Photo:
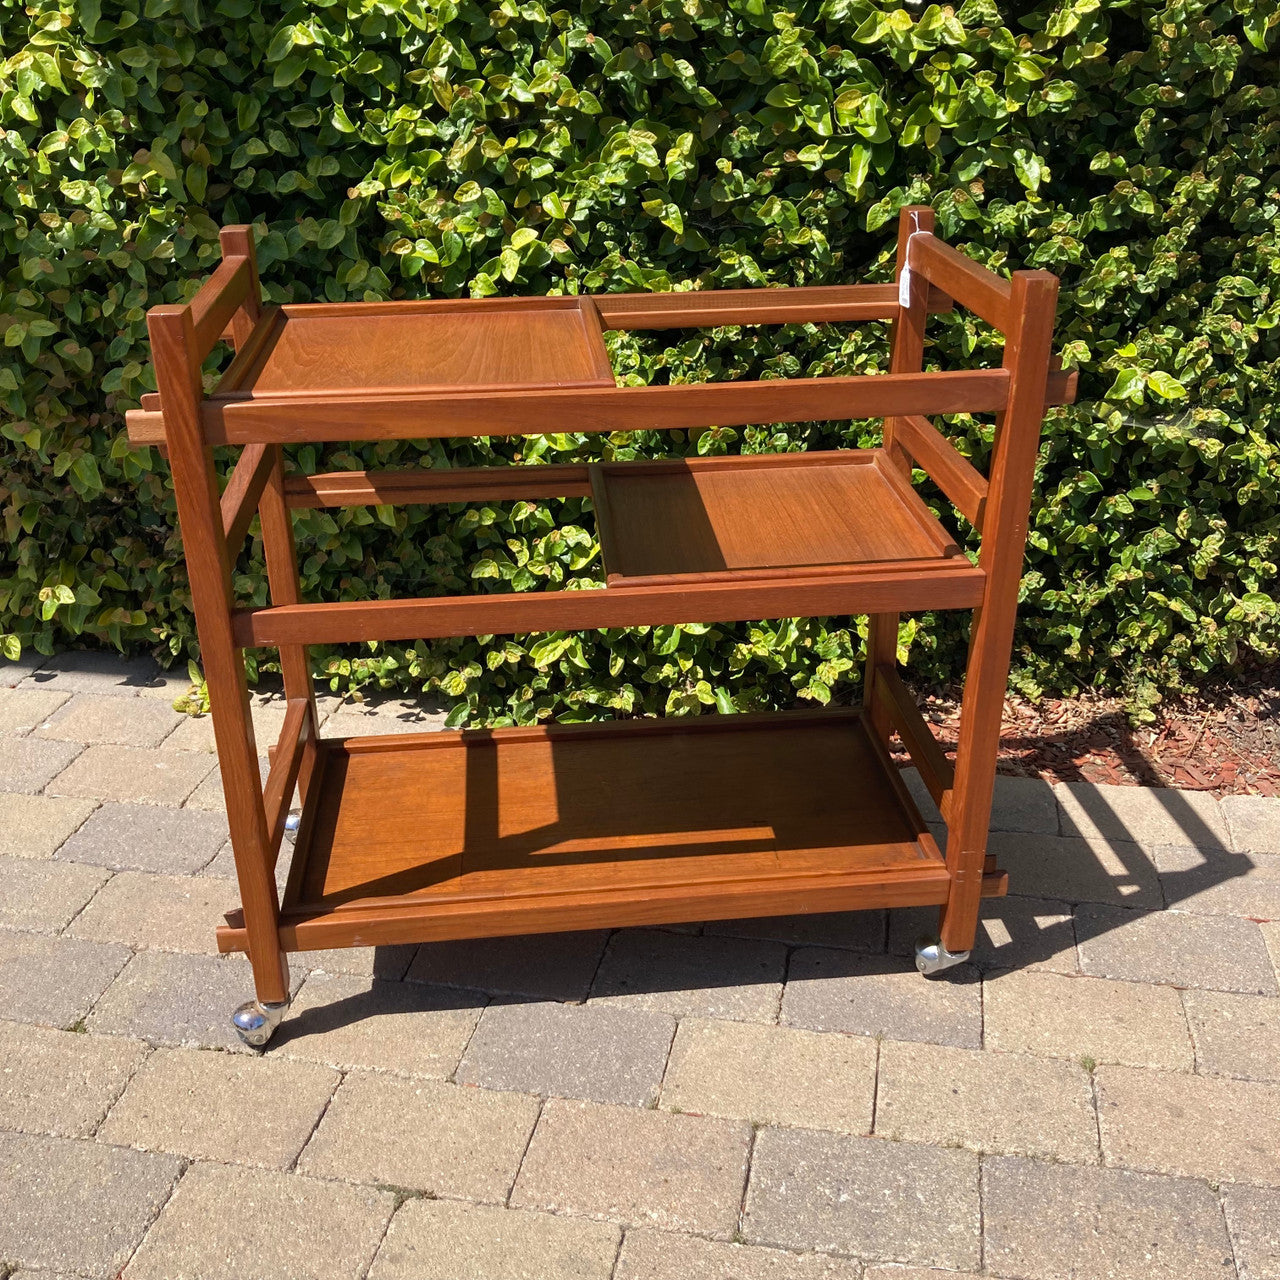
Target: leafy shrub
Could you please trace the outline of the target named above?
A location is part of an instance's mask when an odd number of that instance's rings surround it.
[[[0,90],[3,240],[0,497],[7,537],[0,584],[4,652],[85,642],[193,653],[194,637],[166,467],[152,451],[128,448],[120,414],[150,388],[145,309],[188,297],[216,260],[218,224],[255,220],[265,289],[275,301],[838,282],[890,278],[895,210],[905,202],[932,202],[943,234],[1000,270],[1045,266],[1064,278],[1059,339],[1082,372],[1080,404],[1050,414],[1032,526],[1015,672],[1024,690],[1109,686],[1147,697],[1280,643],[1273,583],[1280,537],[1280,441],[1276,426],[1280,134],[1274,2],[1179,0],[879,8],[868,0],[801,0],[786,9],[757,0],[587,0],[559,11],[513,0],[312,0],[276,8],[242,0],[0,0],[5,59]],[[518,719],[847,699],[862,642],[847,618],[441,642],[319,654],[337,684],[408,684],[446,691],[468,716]],[[311,598],[564,584],[598,567],[589,507],[521,505],[305,512],[298,521],[304,589]],[[615,365],[628,383],[861,372],[885,367],[880,327],[798,326],[614,338]],[[874,425],[827,423],[685,433],[387,444],[296,451],[299,466],[376,466],[807,448],[871,441]],[[952,673],[963,659],[962,617],[912,618],[901,635],[913,668],[926,678]],[[933,321],[929,361],[953,365],[995,358],[992,335],[960,313]],[[956,418],[950,431],[981,464],[989,451],[990,424]],[[266,600],[257,542],[236,577],[245,598]]]

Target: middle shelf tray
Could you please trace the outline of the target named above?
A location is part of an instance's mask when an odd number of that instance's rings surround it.
[[[290,950],[524,933],[943,902],[949,886],[945,863],[890,759],[867,729],[860,711],[834,710],[323,740],[281,910],[281,939]],[[243,949],[244,929],[233,915],[219,934],[222,950]]]
[[[906,573],[973,569],[967,558],[905,478],[885,461],[883,450],[872,449],[698,458],[594,465],[590,469],[592,494],[608,586],[626,587],[761,580],[789,577],[854,576],[860,571],[900,568]]]

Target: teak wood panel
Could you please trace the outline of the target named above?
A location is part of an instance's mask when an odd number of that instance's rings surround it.
[[[960,556],[960,551],[920,502],[917,507],[877,464],[877,450],[828,452],[593,466],[593,491],[603,558],[610,586],[737,579],[840,570],[860,565],[917,564]]]
[[[718,894],[748,910],[747,891],[754,892],[757,914],[774,908],[762,895],[802,887],[811,902],[824,886],[938,902],[943,865],[931,836],[882,750],[870,740],[858,712],[833,712],[451,733],[322,743],[318,797],[305,816],[282,911],[285,930],[318,913],[398,912],[415,906],[486,913],[509,922],[550,909],[582,914],[664,902],[667,914],[686,892],[704,901]]]
[[[599,318],[584,319],[583,308],[591,306],[589,299],[575,300],[571,308],[495,308],[436,314],[414,310],[378,312],[353,323],[349,314],[315,314],[303,306],[281,308],[271,330],[245,368],[218,388],[214,396],[276,399],[314,392],[346,395],[452,387],[481,388],[612,386],[614,381],[600,333]]]

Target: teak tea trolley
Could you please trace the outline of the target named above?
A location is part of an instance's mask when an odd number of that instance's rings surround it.
[[[234,1018],[247,1043],[265,1045],[290,1002],[289,951],[795,913],[938,904],[940,934],[919,944],[917,966],[931,974],[964,959],[973,944],[981,897],[1005,893],[1006,877],[986,859],[988,820],[1040,425],[1046,406],[1070,402],[1075,382],[1050,356],[1058,280],[1042,270],[1000,278],[937,239],[928,207],[901,212],[895,284],[520,298],[262,306],[250,228],[224,229],[222,263],[186,306],[156,306],[148,317],[158,391],[127,416],[131,441],[165,448],[172,470],[243,906],[218,931],[219,950],[248,952],[257,994]],[[306,645],[805,616],[871,615],[864,698],[861,708],[337,739],[320,737]],[[301,602],[291,508],[549,499],[591,497],[606,571],[600,588],[331,603]],[[292,474],[282,467],[282,445],[304,442],[660,429],[883,417],[882,448],[579,465]],[[885,375],[641,387],[616,386],[602,331],[890,320],[891,370]],[[895,670],[899,613],[943,608],[974,611],[956,764],[951,765]],[[1006,336],[1001,368],[922,372],[926,316],[961,304]],[[264,789],[249,710],[243,649],[278,648],[288,709]],[[954,412],[996,415],[990,478],[984,477],[929,420]],[[269,607],[241,608],[233,596],[231,567],[257,514],[272,595]],[[912,486],[912,463],[924,469],[983,538],[977,564],[968,559]],[[944,859],[886,749],[896,732],[939,807],[949,832]],[[278,895],[274,872],[297,788],[301,810],[286,889]],[[201,363],[221,339],[236,350],[213,392],[203,393]],[[221,492],[212,446],[244,446]]]

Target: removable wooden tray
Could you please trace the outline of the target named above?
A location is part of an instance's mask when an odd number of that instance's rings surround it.
[[[615,386],[596,307],[588,297],[342,304],[283,305],[233,362],[209,399],[223,401],[424,392],[462,387],[477,391]]]
[[[615,587],[831,575],[854,576],[860,570],[901,567],[905,570],[971,569],[968,559],[903,476],[886,463],[879,449],[600,464],[589,469],[607,585]]]
[[[837,710],[323,740],[281,910],[281,938],[293,950],[884,906],[942,903],[948,889],[945,862],[883,748],[868,732],[859,710]],[[224,951],[244,947],[237,913],[218,934]]]

